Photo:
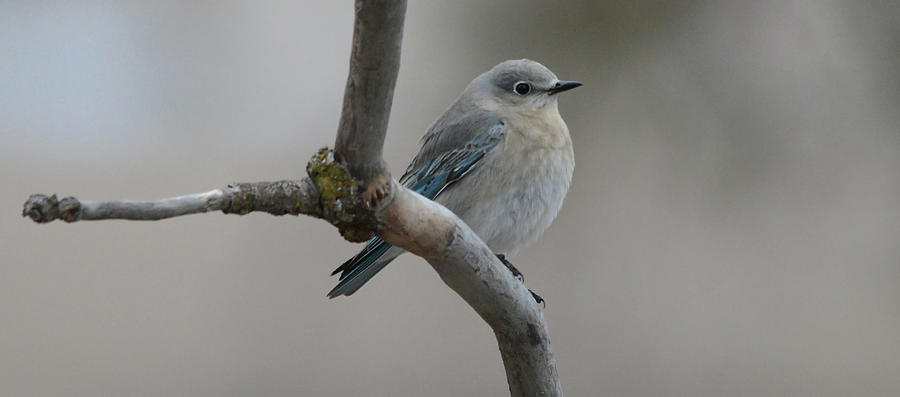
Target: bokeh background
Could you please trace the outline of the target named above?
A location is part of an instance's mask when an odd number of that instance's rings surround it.
[[[545,310],[564,388],[571,396],[900,396],[900,110],[900,3],[893,1],[601,1],[535,2],[411,1],[408,12],[402,65],[386,147],[391,169],[398,175],[416,150],[418,138],[473,77],[505,59],[526,57],[543,62],[562,78],[583,80],[586,86],[562,96],[560,108],[572,131],[577,163],[574,183],[561,214],[542,240],[513,259],[532,287],[550,301]],[[300,178],[309,155],[333,141],[347,69],[353,10],[351,1],[217,2],[4,1],[0,1],[0,378],[0,394],[10,396],[245,396],[249,395],[502,396],[508,391],[492,332],[420,259],[403,256],[353,297],[328,301],[324,295],[336,281],[327,274],[360,247],[343,241],[330,225],[308,218],[207,214],[149,223],[117,221],[37,225],[20,217],[21,202],[32,192],[53,192],[88,199],[153,199],[216,188],[230,182]]]

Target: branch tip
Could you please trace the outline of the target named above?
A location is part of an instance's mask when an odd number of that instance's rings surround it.
[[[55,204],[56,200],[56,196],[48,197],[42,194],[31,194],[24,204],[22,215],[24,217],[28,217],[34,221],[40,223],[43,218],[43,214],[48,212]]]

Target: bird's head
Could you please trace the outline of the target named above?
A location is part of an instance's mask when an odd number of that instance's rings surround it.
[[[473,91],[478,97],[491,99],[501,106],[535,110],[543,108],[549,104],[555,105],[558,97],[556,94],[581,86],[582,83],[575,81],[560,81],[554,73],[540,63],[526,59],[504,61],[478,77],[472,82],[467,90]]]

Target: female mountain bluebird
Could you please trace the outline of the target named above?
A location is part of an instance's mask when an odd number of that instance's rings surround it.
[[[443,205],[457,215],[489,246],[518,278],[522,275],[503,257],[537,240],[553,221],[561,207],[572,178],[574,167],[574,154],[567,126],[559,114],[556,94],[581,86],[579,82],[559,80],[556,75],[540,63],[524,59],[505,61],[473,80],[458,99],[434,124],[422,138],[421,148],[400,180],[404,186]],[[405,251],[374,237],[362,251],[336,269],[333,274],[341,272],[339,284],[327,294],[330,298],[352,294],[390,262]]]

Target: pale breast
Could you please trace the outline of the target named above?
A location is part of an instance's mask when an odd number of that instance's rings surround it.
[[[459,216],[465,222],[496,252],[511,254],[517,250],[534,242],[551,224],[561,207],[571,181],[574,167],[572,147],[567,132],[563,145],[548,145],[536,142],[511,132],[507,134],[506,141],[488,154],[475,170],[440,195],[437,200]]]

